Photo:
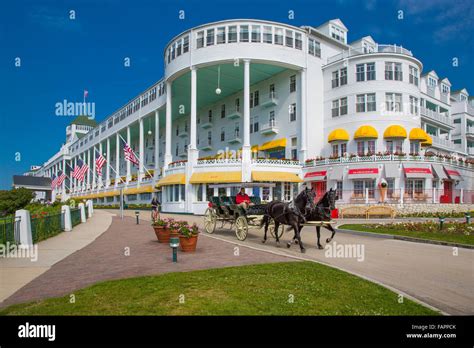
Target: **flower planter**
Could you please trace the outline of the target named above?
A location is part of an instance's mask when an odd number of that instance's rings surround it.
[[[196,250],[197,241],[198,239],[198,235],[194,235],[190,237],[189,238],[181,235],[179,237],[180,243],[180,247],[183,252],[192,252]]]
[[[170,238],[171,234],[171,230],[168,228],[161,226],[153,226],[155,233],[159,242],[162,243],[169,243]]]

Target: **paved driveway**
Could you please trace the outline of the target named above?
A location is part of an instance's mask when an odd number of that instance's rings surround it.
[[[315,227],[304,227],[302,234],[303,241],[306,245],[306,254],[301,254],[297,245],[293,245],[289,250],[284,244],[293,237],[293,232],[286,232],[282,238],[281,247],[277,248],[275,241],[270,238],[265,245],[261,243],[263,232],[257,229],[251,229],[245,242],[239,242],[231,230],[216,230],[214,234],[208,236],[233,243],[238,243],[255,248],[291,256],[301,257],[330,265],[378,282],[416,298],[449,314],[465,315],[474,314],[474,250],[459,248],[456,256],[452,247],[404,241],[368,236],[355,235],[346,233],[337,233],[330,245],[352,246],[364,249],[363,258],[337,257],[327,257],[325,250],[316,249],[316,238]],[[196,222],[202,227],[203,216],[163,214],[174,218]],[[331,233],[323,228],[321,235],[322,245]],[[141,212],[141,218],[149,220],[149,213]],[[126,211],[125,214],[134,214],[134,211]]]

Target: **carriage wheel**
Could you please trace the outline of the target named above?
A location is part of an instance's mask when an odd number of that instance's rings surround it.
[[[268,229],[272,237],[276,239],[275,229],[275,225],[273,219],[272,222],[270,222]],[[283,236],[284,230],[284,225],[282,224],[280,224],[278,230],[278,239],[279,239]]]
[[[205,213],[204,226],[205,229],[207,233],[211,234],[215,231],[217,216],[214,210],[209,208],[207,208]]]
[[[243,241],[246,239],[248,232],[248,224],[247,220],[244,216],[240,216],[236,218],[235,225],[236,235],[238,240]]]

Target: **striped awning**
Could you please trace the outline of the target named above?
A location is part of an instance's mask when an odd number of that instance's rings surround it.
[[[184,185],[185,183],[185,174],[183,173],[179,173],[175,174],[172,174],[160,179],[156,185],[158,187],[168,185],[173,185],[180,184]]]
[[[367,164],[363,166],[351,167],[350,167],[348,171],[348,178],[351,179],[374,179],[378,177],[379,173],[378,165],[376,164]]]
[[[293,173],[284,172],[270,171],[252,171],[252,181],[261,182],[288,182],[299,183],[303,181],[297,174]]]
[[[391,125],[385,130],[384,134],[384,138],[400,138],[404,139],[407,138],[407,134],[406,129],[399,125]]]
[[[457,170],[451,167],[446,166],[444,167],[446,171],[446,172],[450,179],[454,180],[463,181],[463,179],[460,172]]]
[[[327,171],[325,170],[319,170],[321,171],[317,171],[307,172],[304,176],[304,181],[325,181],[326,179]]]
[[[264,143],[260,146],[258,148],[259,151],[265,151],[274,149],[279,148],[285,148],[286,146],[286,138],[280,138],[282,139],[278,139],[270,141]]]
[[[359,127],[354,134],[354,139],[371,139],[378,138],[378,133],[374,127],[369,125],[364,125],[360,127]]]
[[[242,171],[216,171],[214,172],[203,172],[193,173],[191,177],[189,182],[192,184],[197,184],[220,183],[240,183],[242,180]]]
[[[427,164],[418,164],[414,163],[414,164],[403,164],[405,176],[408,178],[433,178],[433,174],[431,169],[431,165]]]

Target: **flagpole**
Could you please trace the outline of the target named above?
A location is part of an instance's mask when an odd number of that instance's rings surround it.
[[[129,144],[130,149],[138,161],[140,165],[140,161],[139,158],[130,146]],[[151,178],[152,176],[152,175],[143,163],[143,167],[148,174],[149,174]],[[126,143],[128,144],[123,137],[119,134],[118,134],[121,139]],[[155,145],[156,147],[156,144]]]
[[[114,170],[113,166],[109,164],[109,161],[106,157],[106,163],[112,170],[116,175],[117,176],[119,177],[122,183],[126,184],[126,183],[118,173]],[[96,148],[95,150],[94,148],[95,152],[99,152],[100,155],[100,153]],[[118,147],[118,144],[117,145]],[[94,154],[95,156],[95,153]]]

